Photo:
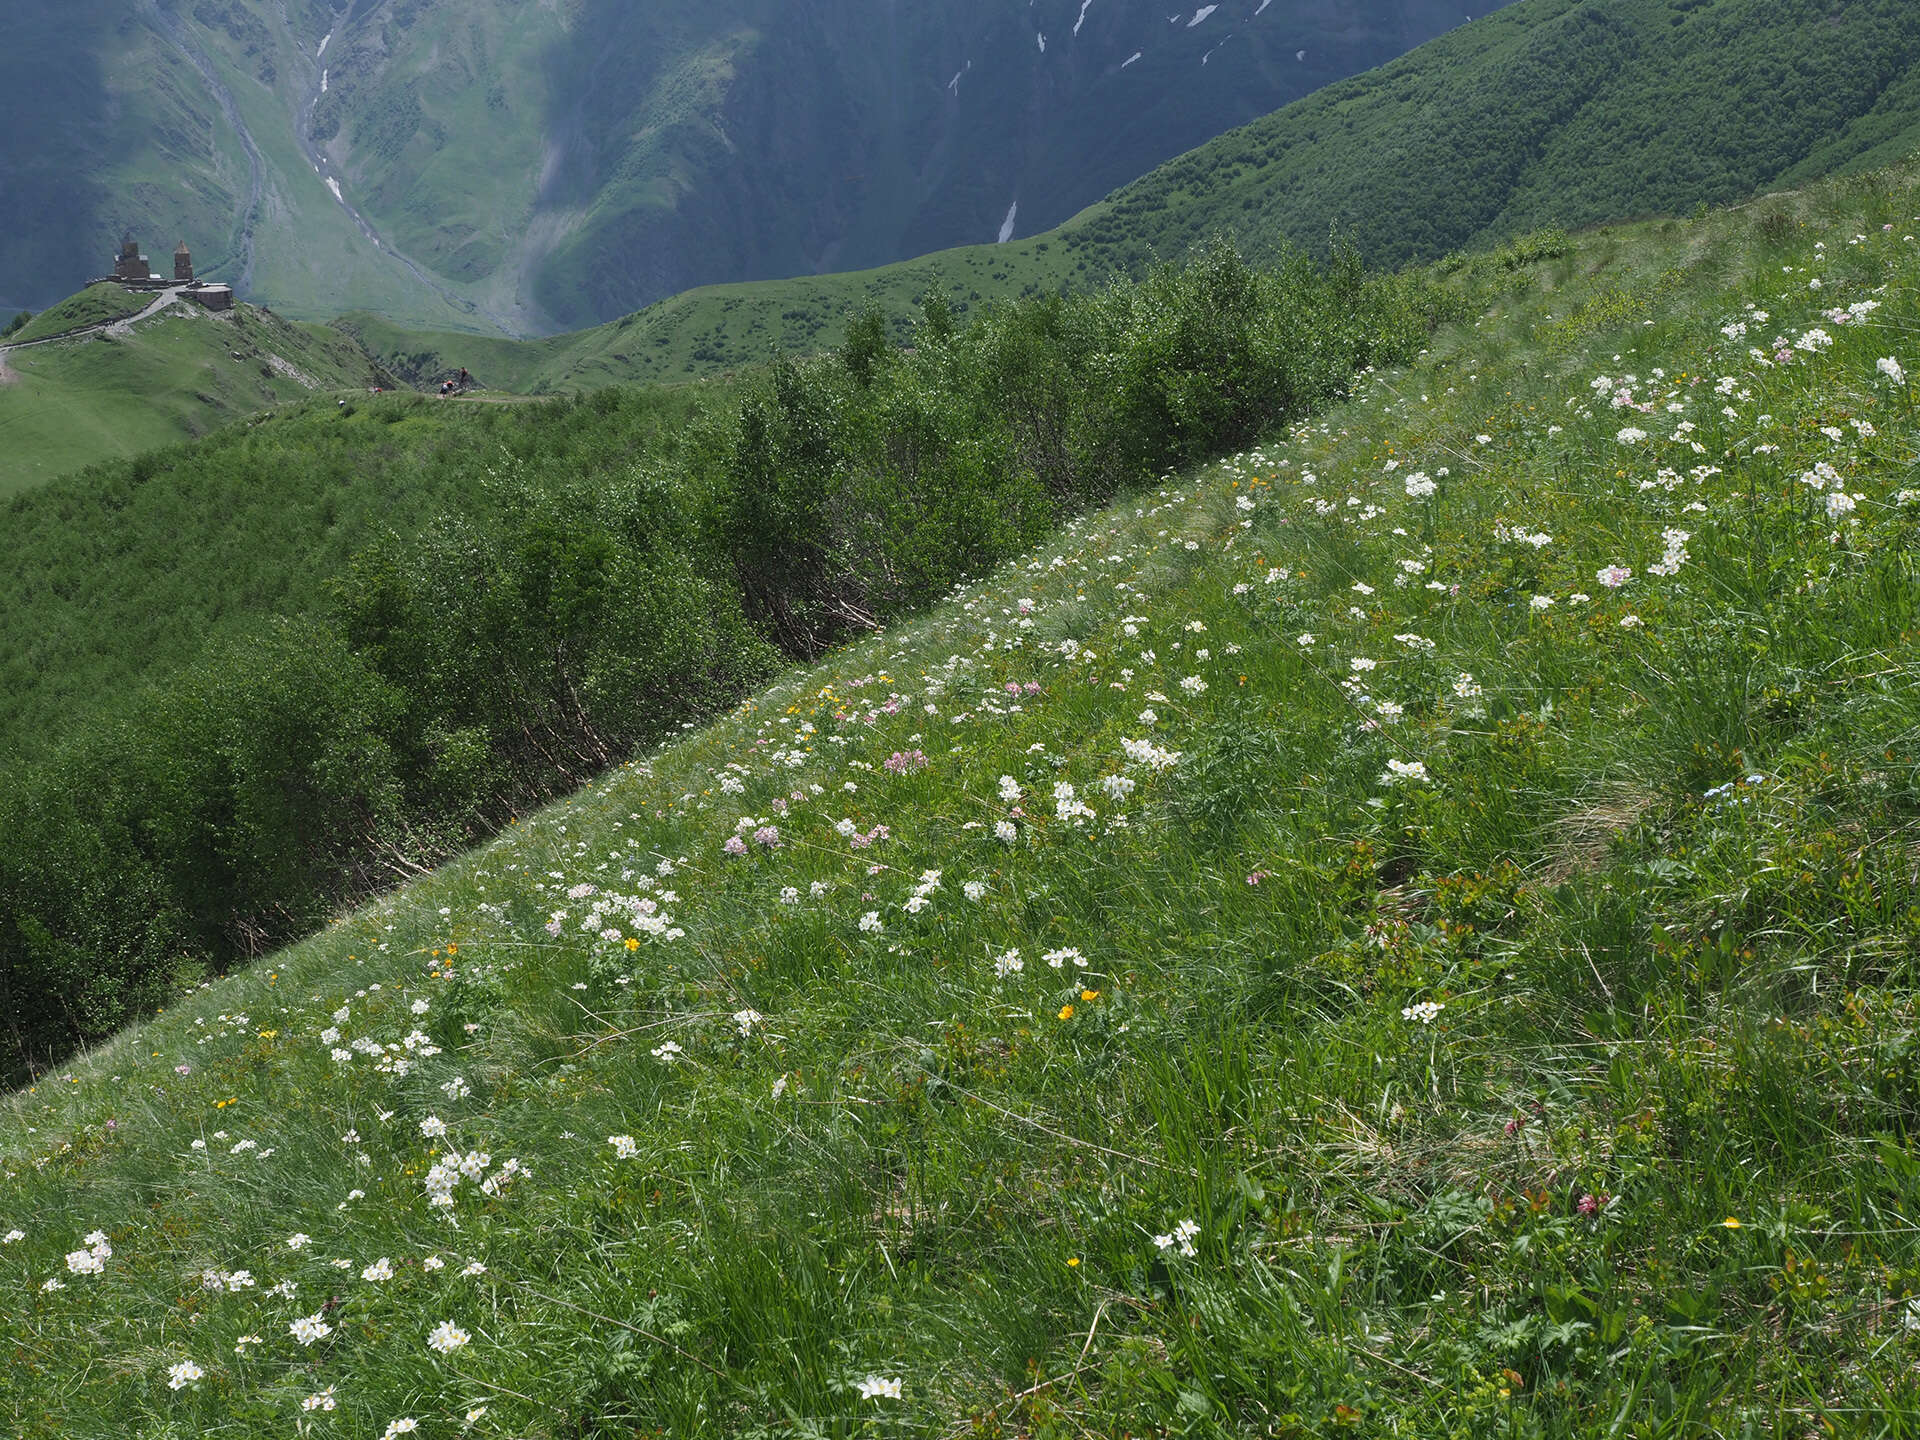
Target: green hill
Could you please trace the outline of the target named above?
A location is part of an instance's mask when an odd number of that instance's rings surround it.
[[[166,311],[134,326],[0,351],[0,498],[105,459],[129,456],[192,438],[267,408],[315,395],[393,385],[393,378],[348,337],[332,328],[293,323],[266,310],[244,305],[214,314],[181,299]],[[130,296],[116,287],[98,285],[40,314],[13,339],[17,342],[132,315],[154,297]]]
[[[1920,812],[1913,335],[1920,313],[1911,172],[1836,182],[1747,211],[1584,234],[1561,253],[1464,265],[1477,310],[1338,407],[1120,498],[913,620],[786,675],[728,718],[623,765],[484,848],[207,989],[12,1097],[0,1129],[1,1416],[25,1439],[297,1430],[356,1437],[701,1435],[1900,1436],[1920,1421],[1910,1335],[1920,1251],[1913,1097]],[[414,594],[453,590],[445,545],[419,550]],[[763,412],[779,458],[805,458],[809,435]]]
[[[154,297],[130,291],[118,285],[106,283],[92,285],[41,312],[6,337],[4,343],[10,345],[32,342],[135,315],[146,309]]]

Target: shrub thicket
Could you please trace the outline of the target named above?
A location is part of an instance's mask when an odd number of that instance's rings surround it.
[[[630,405],[615,397],[554,407],[525,423],[566,442],[433,452],[438,517],[361,545],[305,614],[263,614],[149,680],[139,694],[76,716],[65,743],[16,760],[0,794],[0,984],[15,1068],[26,1070],[113,1028],[180,982],[297,937],[345,901],[427,867],[510,817],[738,698],[785,656],[806,658],[855,633],[912,611],[1035,542],[1062,518],[1175,466],[1228,450],[1339,397],[1360,370],[1412,355],[1445,305],[1417,279],[1368,280],[1351,250],[1258,272],[1221,244],[1094,297],[1023,300],[959,329],[939,299],[929,302],[910,348],[895,349],[877,312],[856,317],[838,353],[771,364],[731,401],[636,443]],[[344,482],[358,463],[392,472],[410,420],[402,401],[393,426],[363,423],[360,445],[334,443],[324,462]],[[230,494],[244,446],[217,439],[207,449],[208,495]],[[195,451],[172,457],[170,483],[192,502]]]

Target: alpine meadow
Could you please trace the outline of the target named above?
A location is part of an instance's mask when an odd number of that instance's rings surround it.
[[[0,815],[0,1432],[26,1440],[1284,1437],[1288,1440],[1920,1440],[1920,183],[1914,14],[1883,0],[1521,0],[1468,22],[1429,4],[1204,6],[1171,18],[1120,4],[906,8],[858,51],[866,7],[434,6],[417,1],[88,4],[22,30],[100,61],[39,80],[116,94],[163,43],[160,151],[71,136],[107,189],[162,152],[192,183],[137,192],[154,214],[216,213],[262,168],[254,285],[230,311],[93,284],[0,336]],[[1092,204],[995,245],[914,255],[915,237],[969,231],[1009,175],[966,87],[1032,101],[1023,185],[1086,162]],[[583,86],[538,202],[520,148],[461,160],[454,119],[542,104]],[[356,221],[301,222],[274,105],[323,128]],[[366,304],[319,325],[324,272],[272,237],[302,223],[322,248],[352,229]],[[604,318],[712,263],[729,281],[573,334],[511,339],[476,313]],[[558,198],[572,217],[512,257],[474,216]],[[1174,158],[1126,140],[1120,82],[1150,81]],[[1295,86],[1283,26],[1311,26],[1352,63]],[[958,36],[981,48],[939,112],[916,76]],[[786,177],[810,211],[756,169],[808,140],[865,144]],[[0,172],[48,190],[52,160],[0,139]],[[1223,76],[1204,104],[1166,78],[1203,59]],[[780,215],[702,248],[756,194]],[[265,280],[299,271],[307,290],[283,318]],[[58,257],[44,227],[0,253]],[[430,265],[374,250],[383,225]]]

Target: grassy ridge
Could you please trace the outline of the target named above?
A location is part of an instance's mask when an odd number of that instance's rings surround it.
[[[999,246],[966,247],[868,271],[698,288],[606,325],[541,340],[519,341],[410,330],[361,311],[333,322],[414,384],[437,379],[466,367],[487,386],[526,393],[570,392],[612,384],[675,382],[764,363],[776,354],[811,354],[837,342],[848,320],[871,303],[885,311],[897,339],[905,343],[927,293],[940,292],[962,319],[985,305],[1107,283],[1111,274],[1092,275],[1045,238]]]
[[[1906,1322],[1920,1277],[1912,1068],[1919,800],[1912,329],[1920,313],[1911,175],[1822,187],[1772,227],[1739,215],[1586,238],[1343,409],[1077,524],[921,622],[871,638],[434,875],[14,1097],[0,1140],[5,1415],[22,1436],[253,1432],[311,1422],[333,1434],[672,1434],[1905,1435],[1920,1415]]]
[[[109,283],[92,285],[39,313],[7,338],[8,344],[19,344],[62,334],[72,330],[108,322],[136,314],[145,309],[154,297],[131,292],[118,285]]]
[[[1427,259],[1551,224],[1574,226],[1740,200],[1772,186],[1893,162],[1920,144],[1919,14],[1899,0],[1862,0],[1839,11],[1816,0],[1613,0],[1605,5],[1529,0],[1480,19],[1364,76],[1341,82],[1163,165],[1064,228],[1068,242],[1106,261],[1147,252],[1173,253],[1217,231],[1233,235],[1256,255],[1263,243],[1323,244],[1330,225],[1339,227],[1380,264]]]
[[[181,443],[266,409],[344,390],[357,394],[394,380],[349,337],[327,327],[302,325],[247,305],[217,315],[181,302],[125,335],[98,334],[11,351],[5,358],[9,374],[0,389],[0,498],[20,493],[86,466]],[[46,323],[56,331],[115,317],[114,304],[121,299],[147,301],[112,287],[96,287],[40,315],[25,330],[30,335]]]

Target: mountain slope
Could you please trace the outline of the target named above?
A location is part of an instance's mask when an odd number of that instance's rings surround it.
[[[1550,226],[1592,224],[1745,199],[1770,187],[1888,162],[1920,146],[1920,11],[1897,0],[1861,0],[1830,14],[1821,4],[1715,0],[1681,6],[1662,0],[1523,0],[1366,75],[1341,83],[1171,161],[1051,231],[1001,245],[957,248],[874,270],[692,291],[611,324],[522,346],[419,334],[360,313],[343,323],[389,363],[430,375],[469,363],[488,383],[511,389],[571,390],[620,381],[687,379],[837,342],[851,314],[877,303],[903,337],[923,295],[938,288],[958,311],[1019,295],[1096,287],[1222,233],[1262,260],[1289,244],[1323,250],[1331,227],[1354,238],[1371,265],[1413,262]]]
[[[1910,1334],[1920,1183],[1913,1104],[1919,799],[1912,342],[1920,311],[1911,173],[1789,197],[1784,227],[1734,213],[1585,237],[1342,409],[1080,521],[919,622],[867,639],[389,899],[215,987],[13,1098],[0,1115],[1,1414],[22,1439],[295,1430],[357,1437],[858,1434],[1898,1436],[1920,1419]]]
[[[1232,0],[1171,15],[1144,0],[942,0],[908,7],[725,0],[693,8],[616,0],[534,5],[492,0],[449,6],[410,0],[21,0],[0,65],[0,192],[29,224],[0,239],[0,307],[36,307],[98,272],[124,226],[161,245],[185,235],[223,277],[290,314],[314,319],[360,307],[411,325],[533,334],[608,319],[698,284],[871,266],[925,251],[1045,228],[1166,158],[1333,80],[1386,60],[1465,19],[1459,0]]]
[[[282,7],[198,0],[190,6],[175,0],[31,0],[8,11],[8,43],[0,52],[0,182],[7,223],[0,237],[0,307],[39,308],[109,270],[122,231],[131,229],[153,250],[189,240],[201,274],[309,319],[324,319],[331,309],[314,301],[320,293],[350,294],[414,324],[487,324],[472,301],[434,288],[361,229],[329,192],[300,149],[293,116],[301,50],[289,40]]]

